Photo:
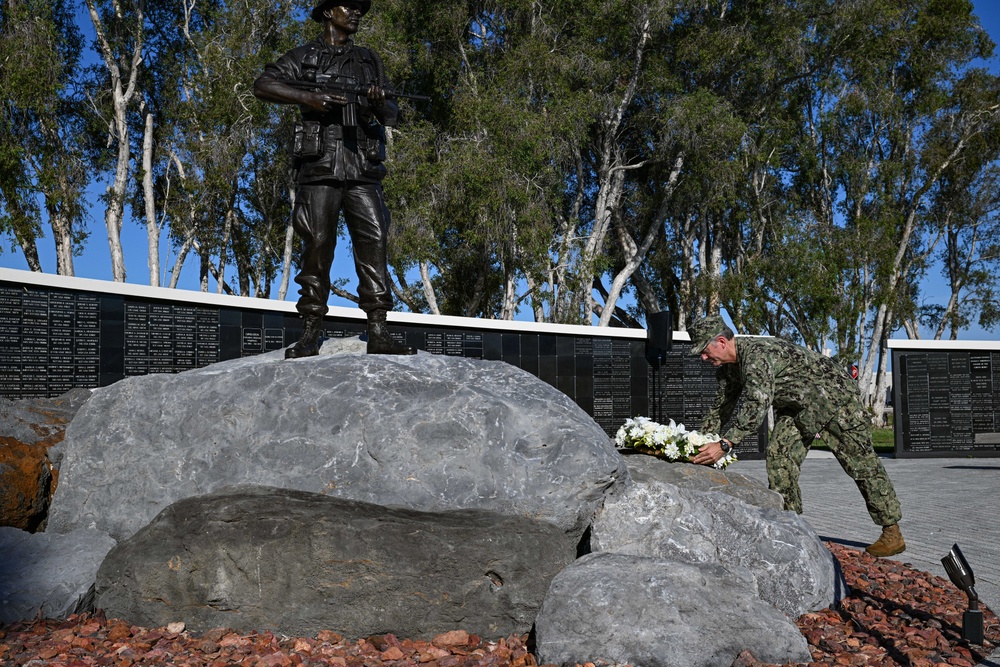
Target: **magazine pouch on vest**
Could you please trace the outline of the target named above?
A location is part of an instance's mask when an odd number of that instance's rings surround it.
[[[323,144],[322,129],[320,123],[316,121],[304,121],[295,125],[294,129],[292,149],[291,153],[294,158],[314,158],[322,155],[323,149]]]

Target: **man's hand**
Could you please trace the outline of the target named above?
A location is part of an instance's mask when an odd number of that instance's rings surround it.
[[[720,442],[716,441],[701,446],[698,453],[689,460],[693,463],[703,465],[712,465],[723,458],[724,454]]]

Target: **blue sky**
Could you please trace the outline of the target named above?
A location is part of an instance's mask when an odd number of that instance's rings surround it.
[[[82,255],[75,258],[75,272],[78,277],[106,280],[112,280],[106,234],[104,230],[103,209],[99,206],[91,206],[89,223],[90,238]],[[132,220],[126,220],[122,234],[128,283],[149,284],[146,262],[147,251],[145,229]],[[980,18],[982,26],[1000,46],[1000,0],[973,0],[976,13]],[[332,272],[334,277],[348,277],[347,290],[356,290],[356,279],[348,242],[341,241]],[[944,303],[948,295],[947,284],[937,269],[932,268],[922,285],[924,289],[924,300],[929,303]],[[0,249],[0,267],[27,270],[27,265],[20,251],[10,251],[9,246]],[[181,274],[179,286],[184,289],[198,290],[197,261],[192,257],[187,262]],[[43,271],[55,272],[55,256],[50,235],[38,242]],[[988,332],[974,326],[960,335],[963,340],[997,340],[1000,332]],[[1000,71],[1000,57],[995,56],[987,65],[993,72]],[[354,307],[351,302],[331,296],[331,305]],[[291,283],[286,299],[295,301],[297,285]],[[96,201],[103,187],[95,185],[91,188],[91,200]],[[161,259],[161,270],[173,263],[173,254]],[[85,29],[91,27],[85,13],[81,12],[80,23]],[[531,319],[530,309],[524,308],[518,319]],[[172,252],[165,240],[161,243],[163,252]],[[215,281],[211,279],[209,289],[215,291]],[[903,337],[902,332],[898,332],[895,337]],[[921,332],[926,338],[931,332]],[[271,293],[277,295],[276,286]]]

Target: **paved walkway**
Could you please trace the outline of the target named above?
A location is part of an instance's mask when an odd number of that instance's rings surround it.
[[[882,458],[900,500],[903,516],[900,524],[908,550],[892,558],[947,579],[941,560],[955,543],[959,545],[974,573],[980,599],[995,612],[1000,612],[1000,458],[952,458],[908,459]],[[800,479],[805,517],[823,539],[861,548],[876,540],[881,530],[871,521],[858,489],[829,452],[813,451],[803,464]],[[764,461],[739,461],[730,470],[767,481]],[[999,650],[983,665],[1000,666]]]

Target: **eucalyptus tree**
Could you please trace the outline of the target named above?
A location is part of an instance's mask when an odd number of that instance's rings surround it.
[[[840,305],[831,310],[835,339],[842,350],[857,350],[861,363],[861,392],[871,397],[884,395],[887,337],[902,317],[913,308],[914,284],[926,269],[930,249],[921,214],[946,172],[969,151],[970,143],[990,126],[997,113],[996,100],[962,100],[960,93],[969,61],[990,55],[993,45],[979,27],[967,0],[857,0],[831,3],[829,16],[816,24],[816,38],[836,51],[832,67],[816,68],[816,75],[799,80],[799,138],[787,161],[799,199],[820,235],[847,250],[848,266],[838,266]],[[883,401],[871,399],[873,410],[881,411]]]
[[[930,232],[939,236],[937,257],[949,289],[946,304],[925,306],[922,315],[932,328],[934,338],[939,339],[948,331],[950,338],[956,339],[959,331],[976,319],[981,327],[992,328],[998,321],[1000,298],[995,277],[1000,266],[1000,121],[994,115],[988,128],[969,139],[968,149],[945,172],[933,192],[925,215]],[[969,107],[982,107],[1000,101],[1000,78],[984,71],[971,72],[956,88],[956,104]],[[948,122],[934,128],[933,133],[950,134],[956,128]],[[919,337],[919,329],[910,323],[915,337]]]
[[[954,197],[941,209],[936,202],[937,223],[941,225],[943,237],[938,255],[942,266],[941,271],[948,287],[947,302],[922,313],[932,327],[934,340],[940,339],[947,333],[950,340],[956,340],[960,331],[975,322],[983,329],[993,329],[1000,320],[1000,294],[996,278],[1000,264],[1000,174],[995,163],[962,190],[954,189],[949,183],[948,194]]]
[[[93,111],[106,129],[107,149],[114,152],[114,157],[106,160],[113,174],[103,199],[106,206],[104,218],[108,239],[113,280],[123,283],[127,277],[121,237],[125,208],[134,169],[132,164],[134,131],[129,115],[138,109],[142,96],[138,84],[143,65],[143,54],[147,28],[145,0],[84,0],[96,35],[96,46],[103,65],[92,68],[93,79],[87,94]]]
[[[383,0],[374,6],[361,40],[376,39],[391,79],[432,97],[429,103],[416,105],[390,137],[386,196],[395,221],[389,259],[396,275],[396,294],[412,309],[440,313],[510,318],[526,299],[539,317],[543,317],[537,293],[521,291],[525,268],[547,250],[552,189],[561,185],[550,156],[559,117],[547,114],[532,73],[536,57],[531,29],[541,5],[524,2],[442,2],[429,5]]]
[[[59,275],[74,275],[73,258],[85,237],[83,193],[89,178],[83,162],[84,148],[80,126],[81,115],[74,85],[78,70],[83,37],[74,22],[71,7],[66,1],[6,0],[0,7],[0,96],[4,106],[0,122],[0,230],[11,233],[22,251],[31,270],[42,271],[36,241],[43,233],[43,219],[47,220],[55,244],[56,270]]]
[[[269,294],[270,283],[284,257],[285,231],[290,222],[286,157],[274,143],[282,140],[280,125],[284,117],[252,97],[252,84],[267,63],[295,43],[301,21],[295,11],[302,3],[287,0],[278,3],[183,0],[179,3],[159,3],[150,10],[156,32],[151,38],[160,65],[153,74],[156,106],[160,119],[155,166],[157,197],[177,251],[170,278],[174,284],[189,251],[199,256],[201,286],[207,291],[209,275],[215,278],[218,291]],[[235,289],[225,278],[229,262],[235,265]]]
[[[649,171],[639,171],[636,186],[648,191],[657,204],[639,215],[662,226],[662,242],[673,247],[650,247],[649,260],[632,279],[640,304],[665,305],[675,312],[677,325],[683,330],[689,317],[715,312],[724,305],[739,327],[755,332],[772,329],[783,318],[766,307],[775,300],[761,286],[763,272],[785,229],[791,227],[787,185],[781,161],[794,127],[786,112],[790,84],[810,70],[808,29],[822,2],[785,3],[762,0],[754,2],[676,2],[669,32],[657,41],[653,64],[640,96],[640,125],[653,130],[659,159]]]
[[[373,10],[373,23],[392,74],[435,95],[424,117],[426,125],[404,126],[394,133],[391,177],[386,186],[400,230],[393,263],[404,270],[419,267],[422,289],[406,286],[399,291],[414,304],[433,311],[511,317],[520,303],[529,306],[538,320],[588,323],[598,309],[608,324],[619,294],[658,236],[656,225],[632,218],[628,235],[615,231],[616,221],[625,220],[630,174],[662,160],[672,164],[676,179],[683,161],[674,143],[658,144],[656,129],[667,121],[650,110],[664,79],[649,74],[664,67],[647,56],[670,29],[675,2],[444,2],[425,7],[386,0]],[[600,303],[593,285],[610,267],[608,254],[616,243],[629,250]],[[657,108],[670,109],[666,99]]]

